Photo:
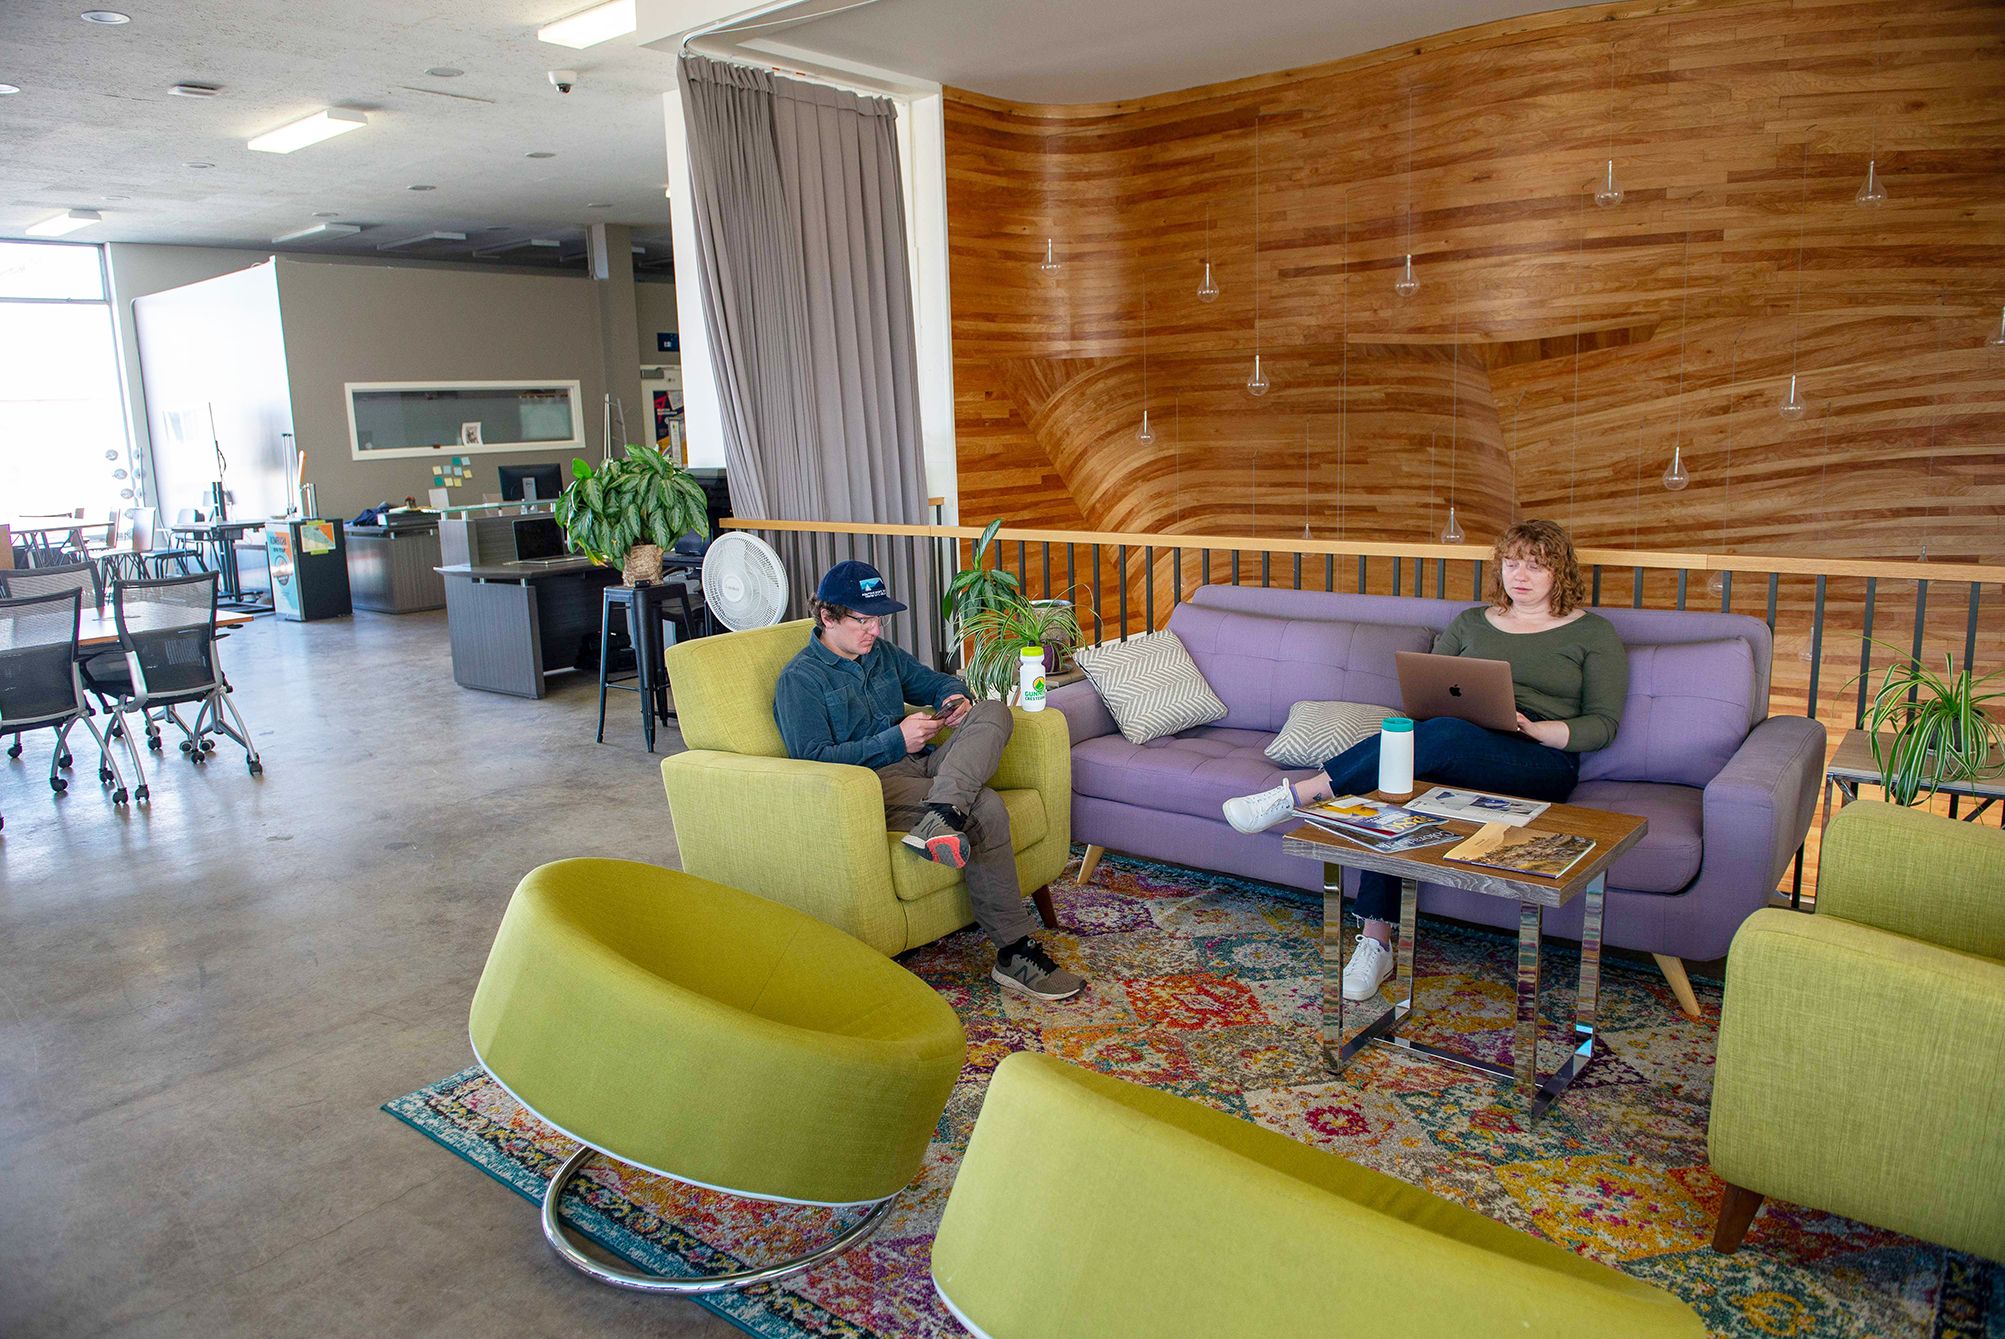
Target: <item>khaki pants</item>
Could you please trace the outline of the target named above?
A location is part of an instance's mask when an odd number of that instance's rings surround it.
[[[927,804],[951,805],[966,816],[965,834],[971,846],[971,859],[963,874],[978,925],[1001,948],[1033,933],[1035,926],[1025,907],[1016,867],[1007,813],[1002,798],[985,784],[996,769],[1014,727],[1010,711],[1002,702],[976,702],[946,743],[927,755],[915,755],[875,770],[883,789],[888,829],[909,830],[927,811]]]

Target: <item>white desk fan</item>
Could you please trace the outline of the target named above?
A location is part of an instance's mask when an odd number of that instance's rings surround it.
[[[710,544],[703,560],[701,578],[706,605],[717,620],[735,632],[774,625],[785,616],[788,598],[786,571],[778,554],[766,542],[746,532],[727,531]]]

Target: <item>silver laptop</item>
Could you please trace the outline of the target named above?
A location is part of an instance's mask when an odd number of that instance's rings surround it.
[[[1417,720],[1443,716],[1467,720],[1490,729],[1511,732],[1517,731],[1515,696],[1509,663],[1498,660],[1405,651],[1398,651],[1396,657],[1405,713]]]

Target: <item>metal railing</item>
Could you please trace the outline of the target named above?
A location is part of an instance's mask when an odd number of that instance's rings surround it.
[[[1727,554],[1586,549],[1579,552],[1591,606],[1735,611],[1764,619],[1775,639],[1769,713],[1809,715],[1828,725],[1832,752],[1846,731],[1862,726],[1874,679],[1892,658],[1887,645],[1964,668],[2005,666],[2005,566],[1938,562],[1880,562]],[[1071,598],[1089,643],[1162,627],[1177,604],[1203,585],[1225,583],[1339,593],[1388,594],[1482,601],[1492,551],[1486,546],[1344,542],[1231,536],[1002,529],[991,551],[993,561],[1015,574],[1030,598]],[[793,580],[797,617],[821,570],[845,557],[863,558],[914,595],[909,612],[895,617],[887,634],[930,662],[950,669],[954,654],[937,595],[953,572],[966,565],[980,528],[734,519],[725,524],[761,535],[779,551]],[[1792,905],[1814,890],[1817,824],[1797,857],[1788,887]],[[1961,800],[1937,798],[1936,810],[1961,817]]]

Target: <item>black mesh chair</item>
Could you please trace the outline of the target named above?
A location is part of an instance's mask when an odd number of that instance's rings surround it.
[[[100,781],[116,787],[111,798],[117,806],[127,804],[128,794],[122,774],[94,720],[79,679],[76,657],[82,599],[79,590],[71,590],[16,599],[0,599],[0,731],[17,738],[9,756],[19,756],[18,737],[28,730],[51,729],[57,734],[49,768],[49,787],[60,796],[69,784],[58,772],[71,762],[67,741],[71,729],[81,721],[98,746]]]
[[[124,665],[116,676],[94,672],[89,676],[93,687],[115,697],[114,711],[120,732],[125,736],[143,795],[146,783],[126,714],[136,711],[144,722],[149,748],[160,748],[160,723],[169,721],[183,734],[178,747],[193,763],[201,764],[215,747],[212,736],[225,736],[244,747],[248,772],[261,776],[263,765],[219,665],[216,649],[217,574],[206,572],[144,581],[119,582],[113,586],[112,605]],[[192,725],[181,717],[179,708],[192,705],[198,708]]]
[[[103,593],[94,564],[86,562],[73,562],[43,567],[0,571],[0,599],[19,599],[76,592],[94,608],[102,609]],[[7,747],[7,757],[18,759],[24,749],[18,734]],[[68,766],[71,760],[64,755],[61,765]]]

